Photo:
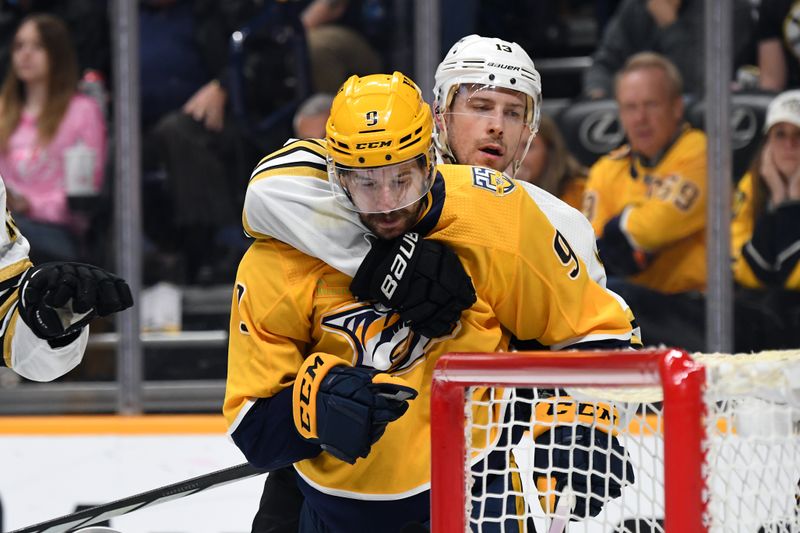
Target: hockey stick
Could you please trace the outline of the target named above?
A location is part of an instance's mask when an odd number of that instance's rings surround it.
[[[565,533],[567,530],[571,511],[574,504],[574,497],[569,487],[566,487],[556,506],[548,533]]]
[[[11,532],[9,533],[64,533],[88,526],[147,507],[184,497],[201,491],[265,473],[266,470],[259,469],[247,463],[220,470],[107,503]]]

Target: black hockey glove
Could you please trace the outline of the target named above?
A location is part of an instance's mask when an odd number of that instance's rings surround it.
[[[645,252],[632,247],[621,227],[621,215],[613,218],[605,225],[602,236],[597,243],[600,258],[609,275],[624,276],[634,275],[646,269],[654,258],[654,254]]]
[[[46,263],[30,268],[23,276],[20,286],[19,304],[21,317],[36,335],[43,339],[49,340],[58,339],[58,345],[64,346],[76,338],[84,326],[95,317],[108,315],[131,307],[133,303],[130,289],[125,281],[117,276],[98,267],[82,263],[63,262],[59,263]]]
[[[606,432],[609,428],[607,419],[603,418],[602,411],[604,407],[600,404],[558,403],[550,406],[550,413],[554,409],[558,411],[557,419],[561,421],[571,417],[573,421],[594,420],[593,426],[576,423],[557,425],[535,437],[534,476],[543,508],[549,512],[555,508],[557,498],[568,486],[575,499],[571,519],[582,519],[599,514],[606,501],[620,496],[623,485],[633,484],[635,480],[634,471],[625,450],[616,437]],[[541,420],[543,410],[537,406],[537,423]]]
[[[323,450],[352,465],[360,457],[367,457],[373,444],[384,434],[387,425],[401,417],[408,410],[408,401],[417,397],[417,392],[402,379],[364,367],[353,367],[335,356],[316,353],[307,358],[296,379],[293,388],[293,415],[296,428],[302,437],[320,444]]]
[[[431,338],[436,338],[452,332],[463,311],[475,303],[476,297],[471,278],[467,274],[457,255],[448,246],[433,240],[421,239],[419,234],[411,232],[391,241],[377,240],[361,264],[350,286],[352,294],[362,300],[374,300],[398,312],[402,320],[408,322],[413,331]]]

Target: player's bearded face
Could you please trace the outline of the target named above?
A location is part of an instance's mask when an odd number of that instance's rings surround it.
[[[384,239],[391,239],[401,235],[415,224],[422,206],[422,199],[430,189],[433,177],[431,164],[432,152],[395,164],[376,167],[357,168],[334,165],[333,171],[340,186],[334,190],[340,190],[347,195],[350,208],[358,212],[361,219],[376,235]]]
[[[445,115],[449,147],[460,164],[484,166],[500,171],[505,171],[514,160],[521,158],[522,154],[516,152],[523,150],[526,143],[529,130],[526,120],[526,95],[517,91],[481,85],[464,84],[459,87]]]
[[[363,213],[359,215],[363,223],[377,236],[382,239],[389,240],[399,237],[410,229],[415,225],[424,204],[424,200],[420,200],[413,205],[386,213],[373,213],[367,214]]]

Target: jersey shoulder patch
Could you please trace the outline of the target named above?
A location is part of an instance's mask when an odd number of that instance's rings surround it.
[[[486,190],[497,196],[504,196],[510,194],[516,187],[514,180],[502,172],[485,167],[471,166],[472,174],[472,183],[474,187]]]

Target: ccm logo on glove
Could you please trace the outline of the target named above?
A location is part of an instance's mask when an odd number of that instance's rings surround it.
[[[392,260],[390,270],[386,275],[381,285],[381,291],[387,299],[391,299],[393,296],[408,267],[410,261],[414,254],[419,238],[419,234],[414,232],[410,232],[403,235],[397,253]]]
[[[315,355],[310,364],[306,364],[301,380],[298,393],[299,405],[299,422],[301,429],[311,435],[315,436],[316,430],[312,432],[311,417],[309,410],[312,398],[312,384],[317,376],[317,370],[325,363],[320,355]]]
[[[409,407],[408,402],[417,396],[417,391],[401,378],[366,367],[352,367],[348,362],[329,354],[317,353],[309,356],[299,371],[293,387],[293,417],[296,428],[301,437],[317,444],[325,451],[343,461],[353,464],[360,457],[367,457],[372,447],[386,431],[387,425],[401,417]]]

